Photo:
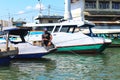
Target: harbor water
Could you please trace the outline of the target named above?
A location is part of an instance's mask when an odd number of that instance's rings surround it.
[[[40,59],[33,59],[17,60],[13,60],[9,65],[5,66],[0,66],[0,80],[120,80],[120,48],[108,48],[101,54],[77,54],[73,52],[67,53],[52,53],[47,55]]]

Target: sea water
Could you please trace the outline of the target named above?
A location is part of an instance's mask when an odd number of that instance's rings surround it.
[[[47,55],[40,59],[32,59],[12,60],[10,64],[6,66],[0,66],[0,80],[120,80],[120,48],[107,48],[103,53],[99,54],[77,54],[73,52],[71,53],[52,53]]]

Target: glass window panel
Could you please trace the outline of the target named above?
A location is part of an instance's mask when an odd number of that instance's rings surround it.
[[[61,26],[56,26],[55,31],[53,32],[58,32],[58,31],[60,27]]]
[[[109,1],[99,1],[99,9],[109,9]]]
[[[69,26],[63,26],[60,32],[67,32],[69,28]]]
[[[45,28],[40,26],[39,26],[34,28],[36,29],[34,30],[40,30],[41,31]]]
[[[96,7],[96,1],[86,1],[85,4],[85,8],[88,9],[95,9]]]
[[[120,9],[120,2],[112,2],[112,9]]]
[[[48,32],[52,32],[53,28],[55,27],[53,26],[44,26],[46,27]]]

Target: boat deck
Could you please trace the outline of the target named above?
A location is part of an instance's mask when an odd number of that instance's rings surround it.
[[[21,43],[13,45],[19,48],[19,53],[17,54],[32,54],[43,53],[47,53],[48,52],[44,47],[40,46],[33,46],[32,44],[28,43]]]

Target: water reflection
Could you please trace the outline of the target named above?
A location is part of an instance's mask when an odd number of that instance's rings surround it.
[[[118,48],[108,48],[101,54],[78,54],[74,53],[70,54],[71,53],[67,54],[66,53],[62,54],[58,53],[53,53],[45,56],[41,59],[35,60],[16,60],[12,61],[10,65],[6,67],[0,67],[0,79],[3,80],[119,80],[120,68],[119,70],[120,65],[119,60],[120,62],[120,49]]]
[[[120,70],[117,68],[116,70],[116,66],[111,66],[110,63],[112,64],[113,65],[112,63],[114,62],[112,61],[111,61],[108,55],[110,54],[108,52],[107,54],[105,53],[101,54],[93,55],[92,54],[86,55],[70,54],[58,54],[55,56],[54,57],[52,56],[50,57],[49,55],[49,58],[55,59],[57,64],[55,65],[57,66],[56,71],[57,71],[55,75],[56,77],[53,78],[56,80],[58,79],[63,80],[68,80],[72,79],[75,80],[73,79],[78,80],[94,80],[99,79],[97,80],[106,79],[119,79],[118,74]],[[116,58],[113,60],[116,61]],[[57,55],[57,60],[56,58]],[[115,70],[116,72],[113,71]],[[57,73],[58,72],[60,73]]]
[[[35,59],[25,60],[13,60],[9,66],[5,68],[6,67],[1,67],[0,70],[0,74],[4,74],[3,73],[5,74],[1,77],[0,78],[0,79],[5,80],[33,80],[31,79],[36,80],[40,80],[36,78],[40,78],[38,77],[41,76],[47,73],[51,73],[56,67],[56,65],[55,61],[50,59],[43,58],[41,59],[37,59],[33,60]],[[6,71],[8,72],[5,72]]]

